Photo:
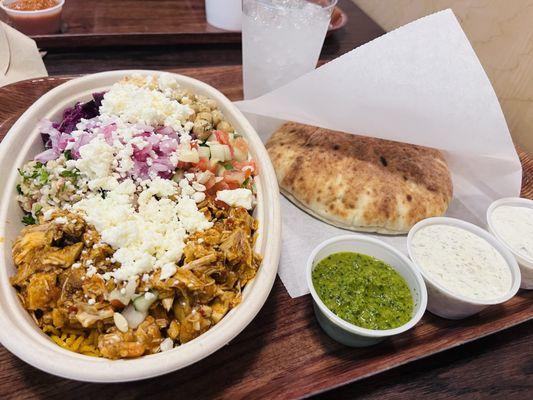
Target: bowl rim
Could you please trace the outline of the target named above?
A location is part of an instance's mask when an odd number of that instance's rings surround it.
[[[493,201],[487,210],[486,215],[487,225],[490,232],[493,235],[514,255],[520,265],[525,268],[533,269],[533,258],[528,257],[521,254],[516,251],[508,244],[494,227],[492,217],[493,212],[499,207],[505,205],[518,205],[516,206],[524,205],[529,207],[533,209],[533,200],[517,197],[506,197]]]
[[[361,234],[346,234],[333,237],[320,243],[311,253],[307,260],[306,273],[307,283],[313,300],[318,306],[321,312],[333,323],[340,328],[350,333],[372,338],[380,338],[392,336],[402,333],[412,328],[419,322],[426,310],[428,297],[425,283],[421,274],[409,259],[401,252],[392,246],[379,239]],[[420,294],[420,301],[416,311],[408,322],[396,328],[381,330],[377,330],[360,327],[345,320],[339,317],[335,314],[325,305],[316,292],[312,279],[312,270],[313,272],[316,257],[319,251],[332,244],[341,241],[351,241],[371,243],[381,247],[399,257],[399,258],[413,274],[415,278],[416,286],[410,286],[410,289],[415,288]]]
[[[48,373],[75,380],[93,382],[123,382],[144,379],[168,373],[188,366],[208,356],[221,348],[242,332],[262,308],[270,293],[277,275],[281,244],[281,220],[279,196],[274,170],[265,148],[255,130],[233,103],[217,89],[199,80],[171,72],[150,70],[118,70],[91,74],[72,79],[47,92],[31,105],[14,124],[0,145],[0,165],[7,161],[17,140],[23,140],[24,148],[35,141],[34,120],[52,112],[54,105],[77,100],[98,88],[107,88],[124,76],[134,74],[156,74],[169,73],[177,77],[179,83],[213,98],[241,128],[255,155],[260,161],[262,181],[259,181],[261,202],[257,205],[265,221],[263,235],[263,262],[255,278],[250,284],[250,291],[240,304],[247,307],[237,307],[225,316],[226,325],[217,324],[203,335],[170,351],[145,356],[129,360],[112,360],[81,355],[64,349],[47,339],[37,327],[28,332],[28,322],[22,308],[12,308],[18,300],[12,290],[0,290],[0,341],[12,353],[24,361]],[[5,236],[5,230],[9,222],[8,205],[3,201],[0,210],[0,235]],[[4,270],[0,272],[0,285],[7,288],[8,271],[3,261],[8,245],[4,243],[0,248],[1,264]],[[28,133],[28,138],[19,139],[22,131],[27,125],[32,127]],[[13,172],[4,177],[9,183]],[[1,195],[2,199],[12,193],[7,191]]]
[[[4,4],[8,0],[0,0],[0,8],[4,10],[8,15],[32,16],[36,16],[44,14],[48,14],[61,9],[66,1],[64,0],[58,0],[58,4],[48,8],[39,10],[18,10],[12,9],[8,7]],[[17,0],[12,0],[15,1]]]
[[[513,297],[518,292],[521,282],[521,274],[515,258],[496,238],[487,231],[472,223],[458,219],[449,217],[431,217],[420,221],[411,228],[407,237],[407,245],[409,256],[415,266],[420,272],[426,282],[451,298],[467,304],[482,306],[486,306],[504,303]],[[412,242],[414,235],[421,229],[430,225],[444,225],[453,226],[464,229],[484,239],[500,253],[506,262],[511,274],[513,280],[512,284],[507,293],[494,299],[484,300],[472,299],[451,291],[436,281],[424,271],[413,255]]]

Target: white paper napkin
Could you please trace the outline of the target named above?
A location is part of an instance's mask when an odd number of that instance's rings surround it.
[[[330,129],[433,147],[443,150],[452,173],[454,197],[447,215],[485,226],[485,213],[490,202],[503,196],[519,196],[521,181],[521,167],[496,95],[480,63],[452,11],[446,10],[418,20],[374,40],[342,56],[282,87],[256,99],[237,103],[238,107],[246,113],[299,122]],[[296,297],[308,293],[305,277],[306,260],[314,247],[324,240],[347,231],[333,227],[311,217],[283,198],[282,203],[283,225],[283,245],[279,274],[290,295]],[[405,236],[390,237],[372,234],[406,252]],[[264,131],[260,133],[265,141],[272,131]]]
[[[48,76],[47,71],[37,48],[35,41],[24,35],[5,23],[0,22],[0,87],[20,80],[46,76]]]

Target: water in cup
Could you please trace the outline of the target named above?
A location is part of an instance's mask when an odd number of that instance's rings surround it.
[[[315,68],[330,21],[331,13],[337,0],[243,0],[243,19],[242,27],[244,95],[245,99],[255,98],[287,83]]]

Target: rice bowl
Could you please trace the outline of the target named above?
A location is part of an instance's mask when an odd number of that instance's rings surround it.
[[[117,71],[98,74],[76,79],[51,91],[34,104],[15,124],[2,144],[1,161],[5,171],[11,171],[10,175],[2,177],[2,185],[6,188],[0,213],[2,243],[1,256],[5,266],[0,273],[0,281],[4,289],[0,299],[1,319],[4,334],[0,334],[1,341],[8,349],[24,360],[41,369],[62,376],[80,380],[104,382],[134,380],[157,375],[181,368],[206,356],[228,342],[244,328],[261,308],[272,286],[277,270],[280,234],[279,207],[276,181],[267,155],[260,141],[250,125],[225,97],[207,85],[189,78],[177,76],[181,85],[216,100],[230,122],[241,131],[250,144],[251,156],[257,160],[261,173],[257,182],[257,205],[253,216],[260,221],[255,250],[263,256],[263,262],[254,280],[249,283],[243,293],[242,303],[230,312],[216,325],[201,336],[173,350],[146,356],[140,359],[113,361],[94,359],[81,355],[71,353],[59,348],[36,329],[34,323],[24,311],[9,284],[8,278],[13,272],[10,254],[10,247],[21,226],[19,222],[21,214],[17,209],[14,190],[16,171],[13,166],[19,167],[28,159],[43,150],[34,124],[43,117],[54,118],[63,109],[80,100],[85,101],[90,93],[106,90],[110,85],[124,76],[134,73],[154,74],[150,71]],[[23,137],[22,132],[32,132],[27,138]],[[119,369],[112,367],[119,363],[125,367]],[[9,151],[20,147],[20,153]],[[33,351],[25,350],[33,347]]]

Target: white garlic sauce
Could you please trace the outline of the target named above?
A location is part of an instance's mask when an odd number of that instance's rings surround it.
[[[492,226],[497,235],[512,249],[517,253],[526,258],[533,260],[533,208],[514,206],[499,206],[493,210],[491,218],[492,220]]]
[[[440,224],[425,226],[417,231],[412,239],[411,248],[413,259],[424,271],[434,281],[451,292],[475,300],[490,300],[495,299],[506,294],[512,285],[512,277],[510,268],[503,257],[489,242],[473,233],[458,227]]]

